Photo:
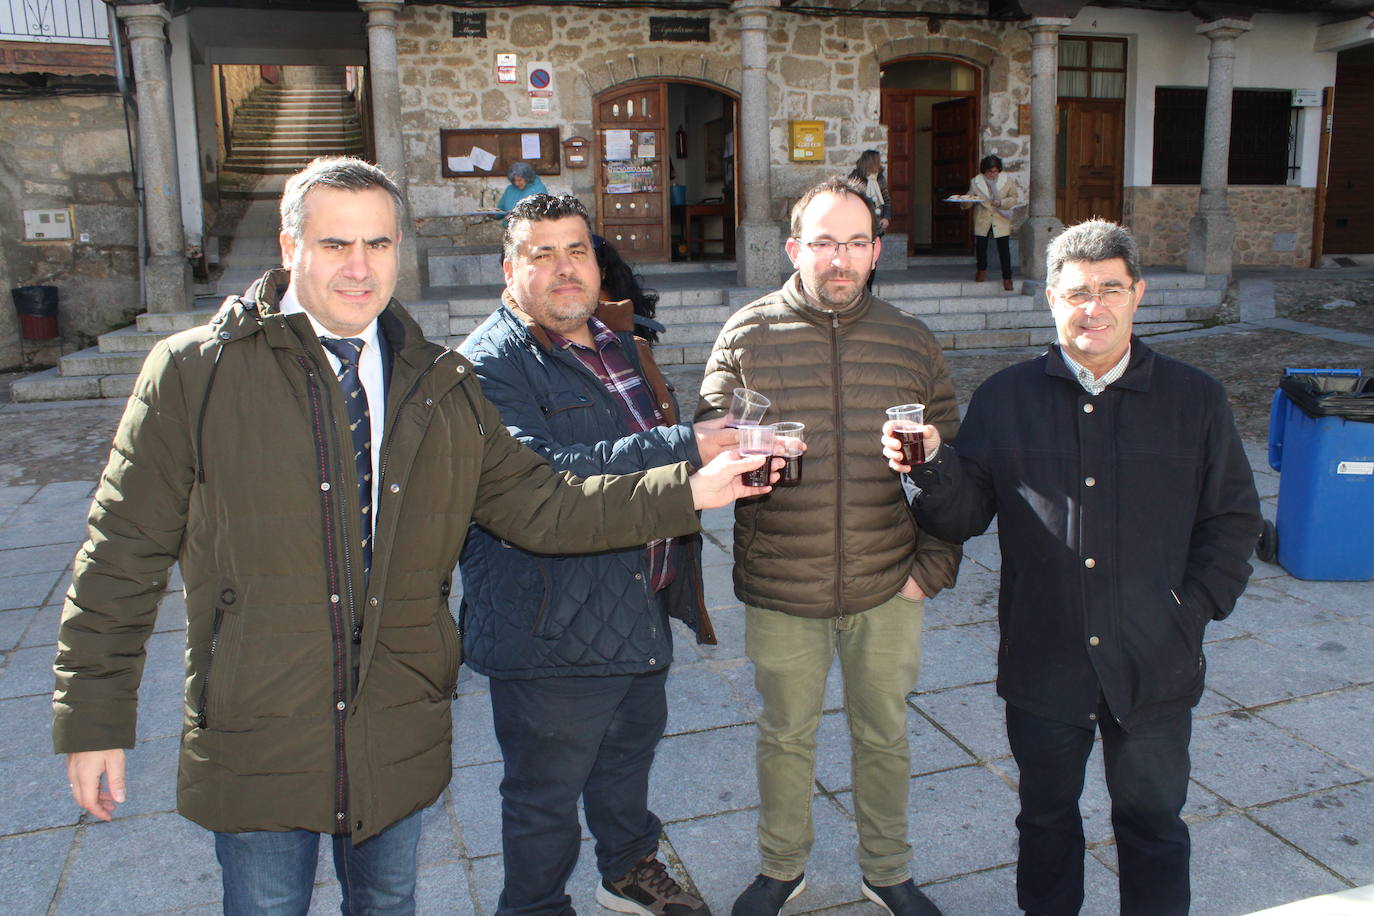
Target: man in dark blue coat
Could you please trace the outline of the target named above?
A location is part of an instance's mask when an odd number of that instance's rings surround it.
[[[1262,526],[1253,478],[1221,383],[1200,370],[1156,353],[1131,333],[1133,315],[1145,288],[1136,245],[1124,227],[1097,219],[1066,229],[1048,247],[1047,295],[1059,338],[1046,354],[996,373],[975,392],[956,441],[943,447],[933,426],[924,428],[928,461],[912,469],[903,463],[896,438],[884,436],[884,451],[894,469],[905,473],[914,516],[923,530],[955,543],[982,533],[996,514],[1002,555],[998,692],[1005,699],[1008,739],[1020,772],[1018,898],[1021,909],[1033,914],[1076,914],[1082,905],[1084,840],[1078,802],[1095,733],[1101,733],[1120,872],[1120,912],[1125,916],[1181,916],[1189,910],[1189,834],[1180,816],[1188,790],[1191,711],[1204,689],[1204,625],[1231,612],[1252,571],[1247,561]]]
[[[677,884],[656,855],[661,823],[647,805],[649,770],[667,719],[665,684],[673,650],[670,616],[684,620],[704,643],[716,642],[702,599],[699,536],[656,541],[643,548],[580,556],[535,555],[519,549],[483,529],[474,527],[462,555],[464,648],[468,665],[488,676],[495,728],[505,762],[502,797],[505,882],[497,916],[565,916],[574,912],[564,887],[577,859],[580,834],[576,804],[581,796],[602,877],[596,899],[610,909],[647,916],[708,916],[706,904]],[[720,420],[692,425],[677,423],[677,404],[643,343],[635,341],[630,302],[597,304],[601,280],[587,212],[575,198],[537,195],[515,205],[505,230],[503,303],[461,346],[510,431],[558,469],[580,474],[627,473],[684,461],[702,465],[737,440]]]

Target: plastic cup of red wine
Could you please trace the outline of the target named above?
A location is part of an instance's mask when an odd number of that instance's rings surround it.
[[[804,431],[804,424],[799,422],[787,421],[774,424],[776,440],[782,444],[785,463],[775,486],[783,487],[796,486],[801,482],[802,474]]]
[[[774,450],[775,426],[751,424],[738,426],[739,450],[742,456],[757,455],[771,456]],[[768,457],[760,468],[746,472],[741,475],[742,481],[746,486],[759,487],[768,486],[771,469],[771,457]]]
[[[924,405],[912,403],[887,408],[886,413],[891,423],[890,432],[901,444],[904,465],[912,466],[925,462],[925,452],[922,427],[924,423]]]

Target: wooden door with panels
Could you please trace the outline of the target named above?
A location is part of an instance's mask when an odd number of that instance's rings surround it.
[[[895,89],[881,89],[880,122],[887,130],[887,180],[892,209],[891,232],[906,233],[913,239],[917,236],[913,222],[915,207],[914,183],[916,147],[916,128],[913,102],[916,94],[913,90]]]
[[[667,84],[658,80],[616,87],[595,99],[593,123],[598,202],[596,223],[599,234],[612,242],[626,261],[665,261],[670,258],[669,190],[666,172],[667,151]]]
[[[1124,156],[1124,101],[1112,99],[1078,99],[1062,98],[1058,100],[1059,112],[1056,215],[1066,227],[1096,217],[1118,222],[1122,219]]]
[[[932,247],[939,249],[969,251],[971,246],[971,211],[963,209],[960,205],[946,202],[946,198],[967,193],[970,180],[977,170],[973,143],[977,135],[977,111],[975,99],[965,97],[932,106]]]

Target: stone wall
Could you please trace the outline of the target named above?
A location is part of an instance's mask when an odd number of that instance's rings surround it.
[[[232,122],[232,116],[242,101],[258,86],[263,84],[260,65],[224,65],[215,68],[219,79],[223,81],[223,95],[221,96],[218,84],[215,88],[216,123],[217,145],[216,160],[221,166],[224,160],[225,134]],[[227,106],[227,112],[221,106]]]
[[[741,78],[739,20],[731,11],[702,11],[711,21],[711,43],[649,42],[648,18],[663,11],[536,7],[486,10],[486,39],[451,38],[451,10],[438,6],[406,6],[399,18],[397,38],[410,201],[422,235],[444,244],[459,244],[464,228],[454,215],[487,203],[506,186],[505,177],[446,179],[440,176],[438,129],[559,125],[563,136],[592,137],[593,98],[600,92],[636,79],[659,78],[699,83],[738,96]],[[1029,138],[1016,132],[1017,105],[1029,101],[1029,36],[1009,23],[944,20],[939,34],[928,34],[925,20],[808,17],[775,10],[769,17],[772,217],[783,222],[793,201],[809,186],[832,173],[851,170],[861,151],[872,146],[886,154],[886,131],[879,123],[881,63],[916,55],[938,55],[972,64],[982,70],[982,152],[1000,154],[1011,170],[1025,170]],[[788,122],[793,119],[824,120],[827,124],[824,164],[788,162]],[[525,64],[534,59],[550,60],[554,67],[556,92],[548,115],[532,114],[525,86]],[[565,170],[544,180],[553,192],[573,192],[594,208],[595,170]],[[495,83],[495,53],[518,52],[518,84]],[[950,2],[939,9],[975,11],[975,4]]]
[[[138,311],[136,243],[136,209],[122,107],[118,95],[0,100],[0,272],[8,283],[2,294],[6,300],[0,325],[0,367],[18,364],[18,325],[7,289],[13,286],[47,284],[59,287],[64,348],[69,350],[88,345],[96,335],[131,322]],[[73,241],[23,241],[23,209],[57,209],[70,207],[73,215]]]
[[[1308,267],[1311,258],[1315,189],[1283,186],[1233,186],[1228,188],[1228,205],[1237,225],[1233,262],[1235,266]],[[1197,209],[1198,186],[1149,186],[1124,189],[1123,220],[1131,229],[1140,246],[1143,263],[1153,265],[1183,265],[1186,261],[1189,224]]]

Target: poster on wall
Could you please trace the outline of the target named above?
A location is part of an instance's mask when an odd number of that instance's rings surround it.
[[[496,53],[496,63],[497,83],[502,84],[513,84],[518,82],[517,63],[517,55],[513,53]]]

